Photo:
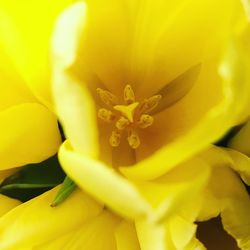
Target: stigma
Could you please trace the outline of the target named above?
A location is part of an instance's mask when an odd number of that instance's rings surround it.
[[[97,88],[97,93],[100,99],[105,107],[99,109],[97,113],[98,118],[104,122],[112,124],[114,128],[109,138],[109,142],[112,147],[116,147],[120,146],[121,138],[126,135],[127,141],[131,148],[137,149],[141,144],[138,132],[139,129],[145,129],[151,126],[154,122],[154,118],[150,114],[151,111],[156,108],[161,99],[161,95],[155,95],[140,102],[136,100],[136,96],[131,85],[126,85],[123,91],[123,99],[120,103],[117,97],[107,90],[104,90],[100,88]]]

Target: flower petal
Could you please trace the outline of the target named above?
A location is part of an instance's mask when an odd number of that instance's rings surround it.
[[[2,216],[19,205],[21,204],[21,202],[15,199],[10,198],[6,196],[0,194],[0,216]]]
[[[250,156],[250,142],[249,138],[250,134],[250,121],[248,121],[240,130],[230,141],[228,146],[231,148],[232,148],[241,152],[242,153],[247,155]]]
[[[73,193],[65,202],[56,208],[52,208],[50,205],[58,189],[56,188],[23,204],[14,209],[0,219],[0,247],[3,249],[12,249],[27,248],[41,244],[69,231],[80,225],[85,221],[98,215],[102,209],[102,206],[98,204],[86,195],[78,190]]]
[[[6,109],[7,108],[13,105],[15,105],[27,102],[37,102],[36,98],[33,95],[21,77],[15,69],[15,68],[13,64],[8,57],[5,52],[1,45],[1,40],[0,42],[0,55],[1,59],[0,66],[0,80],[1,78],[0,86],[1,90],[0,95],[0,110]]]
[[[185,248],[193,238],[195,235],[197,225],[194,224],[194,223],[187,221],[181,217],[180,216],[176,216],[172,218],[171,218],[169,222],[169,227],[174,245],[175,245],[176,249],[185,249]]]
[[[0,8],[1,9],[0,16],[0,32],[2,41],[5,43],[7,53],[8,53],[16,66],[18,71],[22,76],[25,81],[38,97],[48,105],[51,105],[50,88],[49,50],[51,33],[54,26],[55,19],[59,12],[69,4],[72,0],[51,1],[47,0],[37,3],[27,0],[20,2],[16,0],[11,0],[9,1],[0,1]]]
[[[76,78],[69,73],[69,68],[75,60],[75,54],[76,46],[78,45],[79,31],[85,23],[85,18],[86,6],[81,2],[73,5],[64,12],[59,19],[53,41],[53,57],[54,61],[53,84],[53,91],[57,113],[65,131],[66,135],[70,140],[74,149],[85,154],[90,155],[94,157],[98,157],[97,129],[95,108],[92,100],[84,85],[79,82]],[[77,37],[73,36],[76,32]]]
[[[238,246],[242,249],[249,249],[250,245],[250,240],[249,236],[250,230],[250,219],[248,210],[250,205],[250,199],[248,194],[243,184],[237,175],[228,167],[222,166],[214,168],[212,176],[208,185],[208,189],[212,192],[211,193],[214,197],[220,201],[217,203],[218,209],[220,209],[223,226],[227,232],[231,235],[237,240]],[[206,208],[210,204],[205,199],[203,207],[206,211]]]
[[[133,83],[139,88],[135,89],[144,96],[149,96],[158,91],[167,84],[193,66],[203,62],[209,57],[216,52],[218,56],[223,45],[231,24],[230,20],[234,11],[233,7],[236,1],[228,1],[224,0],[219,2],[215,0],[209,1],[189,0],[187,1],[175,1],[168,14],[165,14],[165,9],[170,5],[168,1],[158,1],[158,6],[154,1],[150,1],[150,9],[148,5],[143,11],[147,14],[140,27],[140,32],[141,36],[137,38],[134,50],[136,53],[135,58],[133,63],[135,67],[144,69],[143,76],[138,79],[138,83]]]
[[[34,103],[25,103],[5,109],[4,111],[0,112],[0,121],[1,119],[0,128],[1,139],[0,148],[0,168],[3,169],[13,168],[25,165],[31,163],[36,163],[46,159],[50,156],[54,155],[57,151],[61,141],[56,119],[52,113],[42,105]]]
[[[59,159],[64,169],[71,178],[82,188],[120,214],[133,219],[140,217],[145,216],[157,221],[162,220],[171,215],[177,208],[180,209],[186,201],[197,195],[206,183],[209,173],[208,169],[206,164],[198,159],[186,163],[178,167],[174,170],[163,176],[153,181],[127,180],[118,174],[112,169],[102,163],[75,152],[70,149],[68,142],[65,142],[62,146],[59,152]],[[192,196],[189,195],[192,191]]]
[[[231,165],[232,169],[233,169],[239,173],[241,177],[247,185],[250,185],[250,158],[247,156],[236,151],[232,150],[228,150],[228,152],[231,157],[233,161],[233,164]]]
[[[104,249],[111,250],[116,250],[116,243],[114,233],[118,223],[119,225],[120,218],[116,216],[105,210],[103,210],[99,215],[82,224],[80,228],[69,234],[70,235],[69,239],[67,236],[62,239],[59,238],[59,240],[55,239],[55,242],[50,242],[53,244],[45,245],[43,249],[59,249],[59,245],[65,249],[80,249],[83,247],[89,250],[100,250]],[[65,244],[61,244],[60,240],[61,241]]]
[[[166,248],[165,235],[165,229],[163,225],[161,224],[155,224],[144,220],[140,220],[136,222],[136,229],[141,248],[141,250],[150,250],[154,249],[161,250],[165,250],[169,248]]]
[[[59,154],[59,158],[62,166],[69,176],[73,180],[82,188],[99,200],[103,202],[117,212],[128,218],[135,218],[135,217],[148,215],[150,208],[146,201],[136,189],[132,183],[117,174],[114,170],[109,168],[102,163],[80,154],[72,151],[67,140],[60,149]]]
[[[152,181],[147,181],[133,180],[133,182],[147,200],[155,210],[155,214],[156,220],[161,221],[169,217],[174,213],[183,209],[187,210],[186,206],[191,200],[195,199],[207,183],[210,172],[207,164],[198,158],[195,158],[178,166],[174,169],[163,176],[159,178]],[[197,200],[194,211],[200,208],[198,200]]]
[[[132,223],[124,220],[120,224],[116,229],[115,234],[117,249],[118,250],[141,250],[140,246],[138,241],[137,234],[135,227],[136,226]]]

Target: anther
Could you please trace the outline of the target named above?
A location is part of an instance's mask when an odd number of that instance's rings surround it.
[[[118,102],[116,96],[109,92],[109,91],[101,89],[102,88],[97,88],[96,90],[99,96],[102,101],[102,102],[111,107],[117,104]]]
[[[110,122],[114,121],[115,117],[116,116],[112,113],[113,112],[104,108],[102,108],[98,110],[98,117],[102,120],[106,122]]]
[[[146,128],[152,125],[154,121],[154,118],[151,116],[146,114],[142,114],[138,122],[138,126],[141,128]]]
[[[130,146],[134,149],[138,148],[140,144],[140,140],[138,135],[135,130],[130,130],[128,134],[128,138],[127,139]]]
[[[120,143],[121,139],[121,134],[117,131],[112,131],[111,135],[109,139],[110,145],[113,147],[118,147]]]
[[[131,104],[131,103],[135,102],[135,95],[133,90],[131,86],[132,85],[126,85],[124,89],[124,99],[127,104]]]
[[[116,124],[115,124],[117,129],[120,130],[124,130],[130,123],[128,119],[122,116],[117,120]]]
[[[151,112],[154,108],[156,108],[160,101],[162,97],[161,95],[155,95],[147,99],[145,99],[142,103],[142,104],[140,108],[140,112],[143,113],[147,113]]]

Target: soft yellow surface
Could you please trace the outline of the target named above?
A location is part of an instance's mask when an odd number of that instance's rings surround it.
[[[45,107],[37,103],[26,103],[11,107],[0,112],[0,135],[1,139],[0,146],[0,169],[5,169],[19,167],[31,163],[36,163],[42,161],[56,153],[60,144],[61,140],[55,116]]]
[[[0,197],[0,216],[2,216],[19,205],[21,204],[21,202],[15,199],[10,198],[1,194]]]
[[[35,247],[34,249],[54,250],[56,249],[67,250],[82,249],[82,247],[93,250],[101,250],[105,249],[110,250],[141,250],[137,237],[137,233],[135,229],[134,223],[123,220],[115,215],[104,209],[100,214],[91,220],[84,223],[79,227],[72,231],[68,232],[68,233],[45,244]]]
[[[82,248],[90,250],[100,250],[104,249],[115,250],[120,250],[116,247],[116,243],[114,235],[115,230],[120,219],[114,215],[113,215],[107,211],[102,211],[102,213],[94,218],[81,225],[81,227],[68,234],[68,235],[55,240],[50,243],[45,245],[41,247],[35,248],[36,249],[52,250],[56,249],[67,250],[82,249]]]
[[[16,66],[18,71],[29,86],[43,102],[51,106],[50,83],[50,69],[49,50],[51,35],[56,17],[60,11],[74,1],[68,0],[52,1],[46,0],[39,3],[31,0],[25,0],[21,2],[17,0],[9,0],[11,1],[0,0],[0,37],[3,42],[8,53]]]
[[[32,49],[36,46],[42,46],[36,41],[42,41],[33,33],[36,31],[41,32],[41,29],[35,28],[35,18],[39,16],[35,13],[31,11],[33,1],[26,1],[21,3],[18,1],[0,1],[0,83],[0,118],[1,122],[0,165],[0,169],[5,169],[19,167],[31,163],[36,163],[44,160],[56,153],[61,141],[61,137],[58,129],[56,116],[47,107],[40,103],[36,96],[38,90],[35,86],[35,81],[31,75],[31,71],[40,63],[38,54],[31,52],[27,52],[27,48]],[[41,92],[48,91],[48,85],[49,81],[43,79],[44,72],[39,71],[40,76],[38,77],[40,81]],[[53,4],[48,5],[43,11],[49,11]],[[31,37],[39,40],[27,42],[25,39],[30,39]],[[45,56],[45,51],[37,48],[38,52]],[[31,62],[28,53],[33,57]],[[34,87],[28,88],[29,84]],[[43,30],[47,29],[45,24]],[[38,19],[42,22],[42,17]],[[37,96],[40,98],[43,94]],[[36,4],[36,8],[40,9]]]
[[[153,181],[141,181],[125,179],[114,171],[101,162],[97,161],[75,152],[69,146],[68,142],[65,142],[59,152],[59,158],[62,165],[65,170],[74,181],[82,188],[92,195],[106,204],[112,209],[122,215],[132,219],[146,217],[156,220],[161,220],[170,215],[178,208],[184,206],[185,201],[188,201],[197,195],[206,183],[209,175],[207,164],[199,159],[194,159],[185,163],[167,174]]]
[[[0,248],[3,249],[14,250],[31,247],[37,245],[39,245],[68,232],[79,226],[86,221],[97,216],[102,209],[102,205],[98,204],[89,197],[77,189],[64,203],[54,209],[50,205],[58,191],[58,187],[52,190],[25,203],[10,211],[10,212],[0,219]]]

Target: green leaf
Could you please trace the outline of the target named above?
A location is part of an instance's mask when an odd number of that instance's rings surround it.
[[[3,181],[0,186],[0,193],[1,193],[10,197],[18,199],[22,201],[26,201],[54,187],[63,182],[65,175],[61,168],[56,155],[40,163],[36,164],[32,164],[25,166],[15,173]]]
[[[63,183],[61,188],[58,192],[54,200],[51,205],[51,207],[55,207],[62,203],[63,201],[69,197],[71,193],[75,190],[76,186],[76,184],[68,177],[66,177]]]

